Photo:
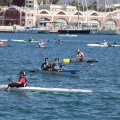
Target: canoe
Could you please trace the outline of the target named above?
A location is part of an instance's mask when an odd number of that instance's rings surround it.
[[[69,59],[65,58],[67,59],[63,59],[63,63],[67,64],[72,63],[87,62],[88,63],[97,62],[99,61],[95,58],[85,58],[80,60],[78,59]]]
[[[87,44],[87,46],[92,47],[120,47],[120,45],[115,44],[111,45],[107,45],[97,44]]]
[[[35,91],[46,92],[66,92],[69,93],[67,92],[72,93],[77,92],[88,93],[92,93],[92,90],[82,89],[75,89],[61,88],[50,88],[36,87],[21,87],[19,88],[12,88],[11,91],[19,91],[19,92],[23,91],[27,91],[31,92]],[[8,85],[0,85],[0,91],[5,91]]]
[[[66,76],[75,77],[80,77],[80,70],[67,70],[65,69],[60,72],[53,71],[39,70],[39,68],[34,69],[36,70],[32,70],[29,72],[36,72],[37,71],[43,74],[48,74],[59,75],[63,76],[62,75]]]

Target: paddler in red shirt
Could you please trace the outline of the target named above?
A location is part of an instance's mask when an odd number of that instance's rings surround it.
[[[15,80],[10,80],[12,83],[8,85],[7,89],[8,93],[11,89],[11,87],[25,87],[27,82],[26,78],[23,76],[25,76],[25,72],[21,71],[19,74],[20,77],[18,82],[14,81]]]

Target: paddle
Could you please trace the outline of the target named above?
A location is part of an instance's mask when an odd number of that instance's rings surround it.
[[[40,68],[35,68],[35,69],[28,71],[32,73],[33,73],[37,71],[40,71]]]
[[[11,79],[8,79],[8,81],[13,82],[15,82]]]

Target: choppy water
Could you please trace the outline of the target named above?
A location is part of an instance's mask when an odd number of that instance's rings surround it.
[[[87,47],[88,43],[102,42],[105,38],[109,44],[120,41],[119,36],[120,35],[80,35],[77,37],[62,37],[63,41],[63,44],[59,44],[56,42],[59,37],[59,34],[33,34],[31,35],[34,39],[39,41],[41,38],[44,42],[48,40],[50,41],[46,44],[47,48],[43,49],[38,48],[38,43],[6,42],[7,45],[10,45],[10,47],[0,47],[0,84],[8,84],[8,78],[12,78],[18,81],[18,75],[20,70],[26,70],[26,77],[28,81],[28,86],[54,87],[71,88],[89,89],[93,90],[93,94],[73,93],[56,93],[26,92],[22,93],[16,92],[10,92],[10,93],[3,91],[0,92],[0,119],[3,120],[9,119],[16,120],[30,120],[28,119],[37,120],[91,120],[120,120],[120,47],[108,47],[110,48],[102,47]],[[86,57],[98,58],[99,62],[90,64],[88,63],[72,63],[65,66],[66,68],[75,69],[81,69],[80,78],[65,76],[58,76],[48,75],[37,73],[33,73],[27,72],[31,69],[41,65],[44,61],[44,57],[48,57],[50,62],[54,62],[54,57],[59,57],[61,62],[63,58],[74,58],[76,54],[77,48],[80,48],[84,53]],[[0,33],[0,38],[7,39],[19,39],[28,40],[31,34],[11,33]]]

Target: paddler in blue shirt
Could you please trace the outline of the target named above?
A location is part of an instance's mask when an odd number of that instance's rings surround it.
[[[84,59],[84,55],[82,51],[79,49],[77,51],[76,59],[75,57],[76,60],[80,60]]]
[[[55,61],[52,65],[53,72],[54,71],[61,72],[62,70],[62,66],[59,62],[59,58],[55,58]]]

